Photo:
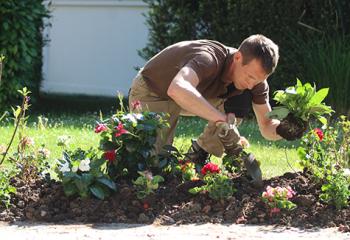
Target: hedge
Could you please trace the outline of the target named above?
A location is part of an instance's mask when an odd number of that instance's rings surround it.
[[[18,95],[17,90],[27,86],[33,92],[32,97],[34,97],[38,94],[40,82],[42,77],[41,71],[42,65],[42,49],[44,42],[42,34],[44,19],[50,16],[42,0],[21,1],[15,0],[8,0],[4,1],[0,1],[0,55],[4,55],[5,59],[3,63],[3,71],[2,80],[0,86],[0,109],[8,108],[8,105],[14,101]]]
[[[143,0],[149,5],[150,10],[146,15],[146,19],[149,30],[149,39],[146,47],[139,52],[140,56],[147,60],[166,46],[179,41],[204,38],[217,40],[227,45],[237,47],[243,39],[252,34],[259,33],[266,35],[276,42],[280,47],[280,62],[276,72],[271,76],[270,85],[272,91],[295,83],[295,78],[301,75],[299,63],[291,60],[287,57],[297,51],[302,53],[307,50],[295,45],[296,38],[306,39],[311,42],[318,38],[349,35],[350,29],[350,1],[346,0],[223,0],[205,0],[197,1],[175,0]]]

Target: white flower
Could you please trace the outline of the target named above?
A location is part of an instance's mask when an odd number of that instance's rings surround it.
[[[73,166],[72,168],[72,172],[76,173],[78,170],[78,166]]]
[[[126,115],[122,116],[121,120],[122,119],[123,120],[127,120],[133,123],[137,123],[137,120],[133,114],[129,113]]]
[[[85,159],[81,161],[79,165],[79,170],[85,172],[90,170],[90,164],[89,166],[90,162],[90,159]]]
[[[44,148],[40,148],[38,151],[39,156],[45,159],[47,159],[50,155],[51,153],[48,149]]]
[[[65,163],[61,165],[60,170],[62,173],[66,172],[70,172],[71,170],[69,166],[69,164],[70,163],[66,162]]]
[[[348,168],[344,168],[343,171],[343,175],[346,177],[350,177],[350,169]]]
[[[70,137],[71,136],[62,135],[64,136],[59,136],[57,141],[57,145],[60,146],[66,146],[69,141]]]
[[[134,117],[138,120],[143,120],[144,118],[143,114],[139,113],[133,113]]]
[[[287,88],[285,91],[286,93],[291,94],[297,94],[297,93],[294,87],[289,87],[291,88]]]
[[[306,159],[310,159],[312,157],[308,154],[305,155]]]

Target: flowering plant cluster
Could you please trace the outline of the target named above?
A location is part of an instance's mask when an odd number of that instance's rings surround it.
[[[233,195],[233,194],[237,190],[234,188],[232,180],[223,172],[221,170],[218,165],[213,163],[209,162],[202,168],[201,172],[203,176],[204,185],[202,186],[193,188],[189,190],[190,193],[195,194],[202,192],[207,192],[209,195],[209,197],[215,200],[226,199]]]
[[[181,174],[183,182],[184,181],[189,181],[193,180],[198,179],[197,174],[195,169],[195,165],[193,162],[184,160],[179,160],[177,165],[176,168]]]
[[[141,107],[139,101],[133,102],[131,112],[126,112],[120,99],[121,108],[118,112],[108,119],[102,120],[96,125],[95,132],[100,135],[100,150],[104,152],[103,157],[107,162],[108,175],[115,179],[121,177],[129,177],[133,178],[137,177],[139,171],[163,169],[168,163],[167,159],[160,159],[158,155],[155,152],[154,146],[156,139],[157,130],[163,128],[168,127],[168,122],[164,119],[165,114],[146,111],[138,113],[132,111],[140,111]]]
[[[270,186],[267,186],[266,190],[262,194],[262,199],[264,203],[266,203],[270,210],[270,215],[277,213],[278,213],[283,209],[291,210],[295,208],[296,206],[293,202],[289,201],[295,196],[296,193],[292,190],[292,188],[288,186],[286,187],[279,187],[279,186],[274,188]]]
[[[71,196],[77,194],[83,197],[88,197],[92,195],[100,199],[104,199],[105,197],[109,196],[112,191],[116,191],[116,184],[109,177],[106,173],[106,162],[103,158],[98,158],[96,150],[90,149],[86,151],[79,148],[74,151],[63,151],[63,158],[59,160],[56,171],[58,175],[58,178],[62,180],[64,191],[67,196]]]
[[[69,137],[65,136],[58,137],[58,145],[64,149],[63,154],[63,159],[60,160],[57,168],[58,177],[62,180],[65,193],[70,196],[77,194],[83,197],[87,197],[93,195],[98,198],[103,199],[116,189],[116,181],[121,178],[126,178],[135,179],[134,183],[138,191],[138,197],[144,197],[151,193],[158,187],[158,183],[162,181],[161,176],[152,176],[152,171],[159,171],[169,166],[171,158],[167,157],[161,157],[155,153],[154,145],[156,141],[157,130],[168,126],[167,122],[163,119],[165,115],[147,111],[137,113],[132,111],[141,111],[141,104],[138,100],[132,104],[132,108],[129,113],[125,110],[121,96],[119,97],[121,108],[116,113],[109,118],[104,120],[102,116],[94,129],[95,133],[100,135],[99,149],[90,149],[86,151],[78,148],[74,151],[67,151]],[[142,174],[147,172],[151,174]]]
[[[304,168],[306,170],[310,172],[316,181],[323,184],[322,189],[323,194],[319,197],[326,202],[333,204],[338,208],[348,206],[348,202],[347,200],[350,196],[349,185],[350,187],[350,179],[347,173],[349,171],[350,157],[350,122],[345,116],[341,116],[334,124],[333,126],[325,125],[322,129],[316,128],[310,131],[302,138],[301,145],[298,149],[298,154],[300,159],[300,163]]]

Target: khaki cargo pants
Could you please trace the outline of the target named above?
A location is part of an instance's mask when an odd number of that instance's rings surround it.
[[[162,112],[169,113],[169,118],[167,119],[171,127],[159,130],[155,147],[157,154],[161,151],[162,147],[167,144],[171,145],[173,142],[176,126],[179,119],[180,115],[190,116],[194,116],[183,110],[173,100],[163,99],[149,89],[144,79],[141,74],[138,74],[133,81],[129,94],[129,106],[131,109],[131,103],[137,100],[141,102],[142,109],[147,109],[153,112]],[[214,122],[208,122],[208,123],[203,132],[197,139],[199,146],[209,153],[218,157],[221,157],[224,151],[224,148],[216,133],[216,127]],[[210,99],[209,102],[215,107],[224,113],[224,103],[223,99],[216,98],[218,99]]]

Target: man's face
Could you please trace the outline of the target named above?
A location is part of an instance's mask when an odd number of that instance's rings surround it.
[[[248,64],[244,65],[243,64],[243,57],[241,53],[237,52],[234,56],[234,60],[232,64],[232,74],[233,78],[232,79],[233,83],[237,89],[241,90],[250,89],[250,91],[253,87],[267,79],[268,75],[264,70],[261,64],[260,60],[255,59],[251,60]]]

